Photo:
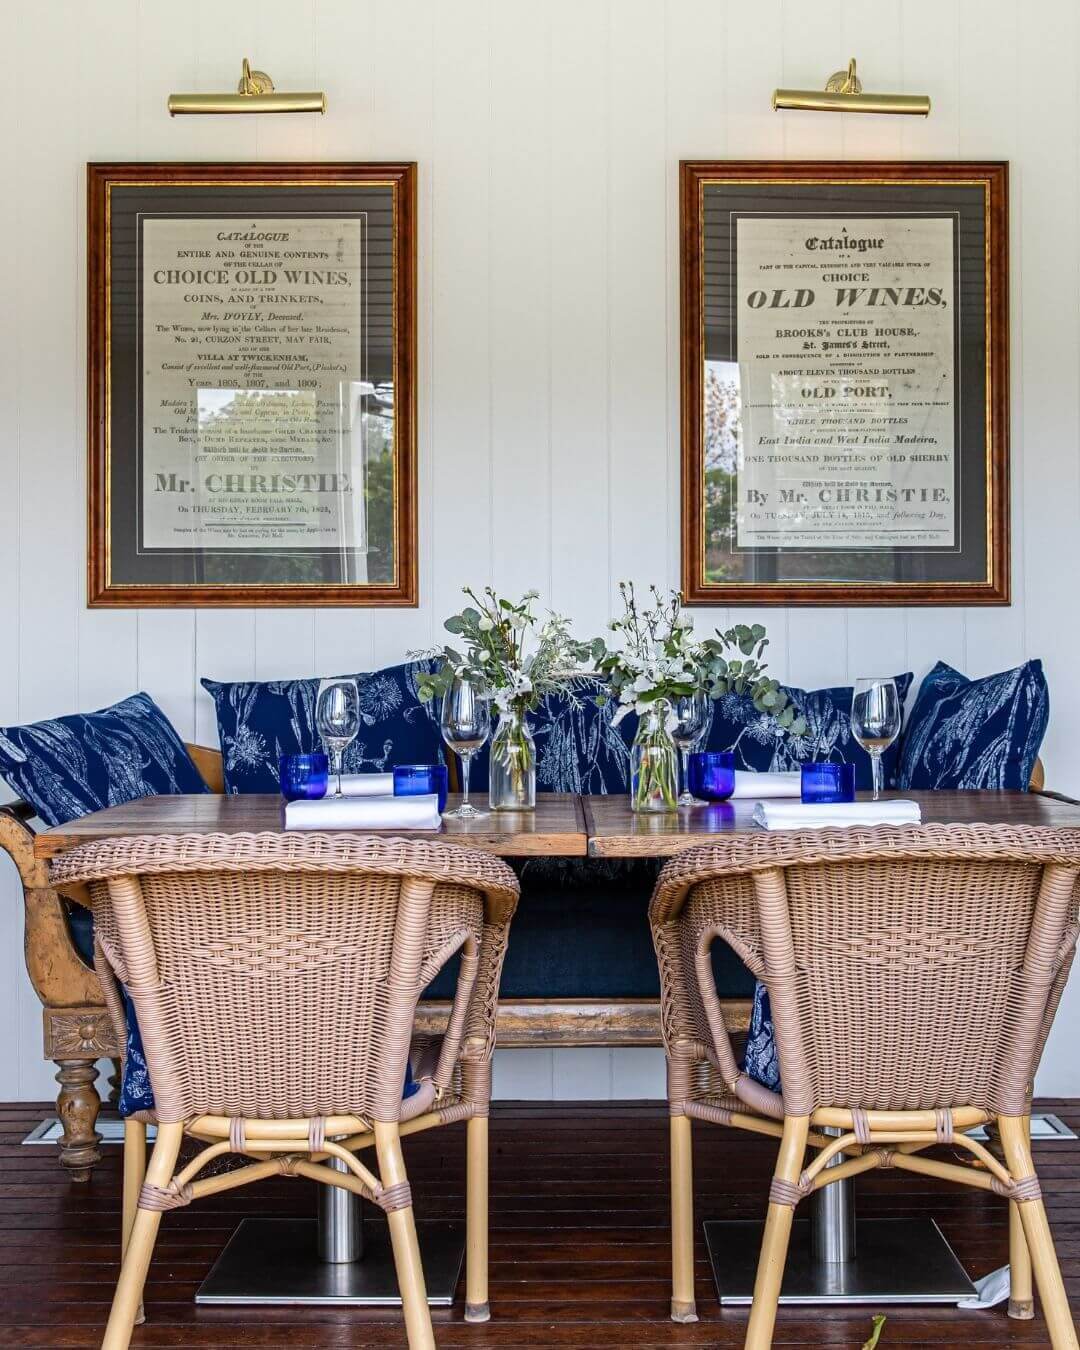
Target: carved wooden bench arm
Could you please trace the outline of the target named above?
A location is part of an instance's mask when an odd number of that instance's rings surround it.
[[[0,848],[10,856],[21,880],[24,900],[24,953],[29,978],[43,1006],[44,1057],[56,1063],[61,1087],[56,1106],[65,1131],[60,1145],[60,1161],[75,1180],[88,1180],[92,1166],[100,1160],[100,1138],[95,1127],[100,1104],[96,1086],[98,1059],[119,1057],[120,1050],[96,972],[83,959],[73,941],[64,899],[86,904],[85,888],[78,884],[58,890],[50,884],[47,863],[34,857],[33,809],[21,800],[0,807]],[[211,791],[223,791],[221,752],[204,747],[188,746],[189,752]]]

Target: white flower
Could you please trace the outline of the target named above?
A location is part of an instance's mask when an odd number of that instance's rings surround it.
[[[478,629],[482,632],[489,632],[493,630],[495,626],[494,622],[490,618],[482,617],[478,623]]]
[[[524,629],[527,625],[528,621],[524,615],[518,614],[513,614],[510,619],[510,623],[512,627],[518,630]]]
[[[693,616],[683,610],[677,617],[675,621],[675,629],[688,630],[693,628],[694,624]]]
[[[482,663],[488,662],[491,658],[490,653],[485,649],[481,649],[478,654],[478,660]]]
[[[530,589],[524,593],[523,600],[527,600],[539,599],[539,592],[535,589]]]

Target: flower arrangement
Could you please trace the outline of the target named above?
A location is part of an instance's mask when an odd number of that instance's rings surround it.
[[[445,621],[445,630],[462,640],[463,651],[449,644],[439,651],[443,663],[437,672],[418,676],[418,695],[423,702],[443,695],[456,678],[469,678],[488,695],[501,718],[492,742],[492,800],[497,809],[502,794],[495,780],[497,774],[505,785],[506,804],[520,808],[535,802],[535,753],[526,718],[548,694],[567,687],[581,672],[580,663],[590,655],[590,648],[572,638],[568,619],[549,611],[545,618],[535,613],[538,592],[530,589],[517,601],[500,596],[489,586],[478,594],[469,586],[462,591],[472,603]]]
[[[609,631],[617,636],[618,646],[612,647],[600,637],[590,647],[595,670],[610,684],[610,696],[618,704],[611,722],[615,725],[633,710],[640,719],[635,745],[635,763],[632,778],[632,805],[637,809],[673,809],[677,790],[677,764],[670,735],[677,723],[674,701],[702,693],[715,700],[731,692],[750,696],[756,709],[775,717],[780,726],[798,736],[806,727],[777,681],[768,677],[762,657],[768,642],[763,626],[738,624],[702,640],[694,637],[692,616],[683,609],[680,592],[661,593],[655,586],[649,588],[651,604],[641,605],[632,581],[619,583],[624,613],[610,622]]]

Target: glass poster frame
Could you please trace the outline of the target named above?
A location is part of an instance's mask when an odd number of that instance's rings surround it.
[[[998,162],[858,162],[684,161],[681,165],[682,586],[687,603],[722,605],[965,605],[1010,603],[1009,542],[1007,164]]]
[[[92,606],[414,606],[418,603],[416,479],[415,231],[416,164],[156,164],[88,164],[88,603]]]

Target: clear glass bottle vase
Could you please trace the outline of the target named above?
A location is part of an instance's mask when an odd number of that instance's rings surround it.
[[[535,809],[536,796],[536,757],[534,740],[525,713],[513,710],[502,713],[491,743],[489,785],[490,808],[494,811],[518,811]]]
[[[631,784],[630,797],[631,809],[636,812],[664,812],[676,810],[679,778],[678,751],[668,726],[670,707],[665,701],[657,701],[649,711],[641,716],[631,751]]]

